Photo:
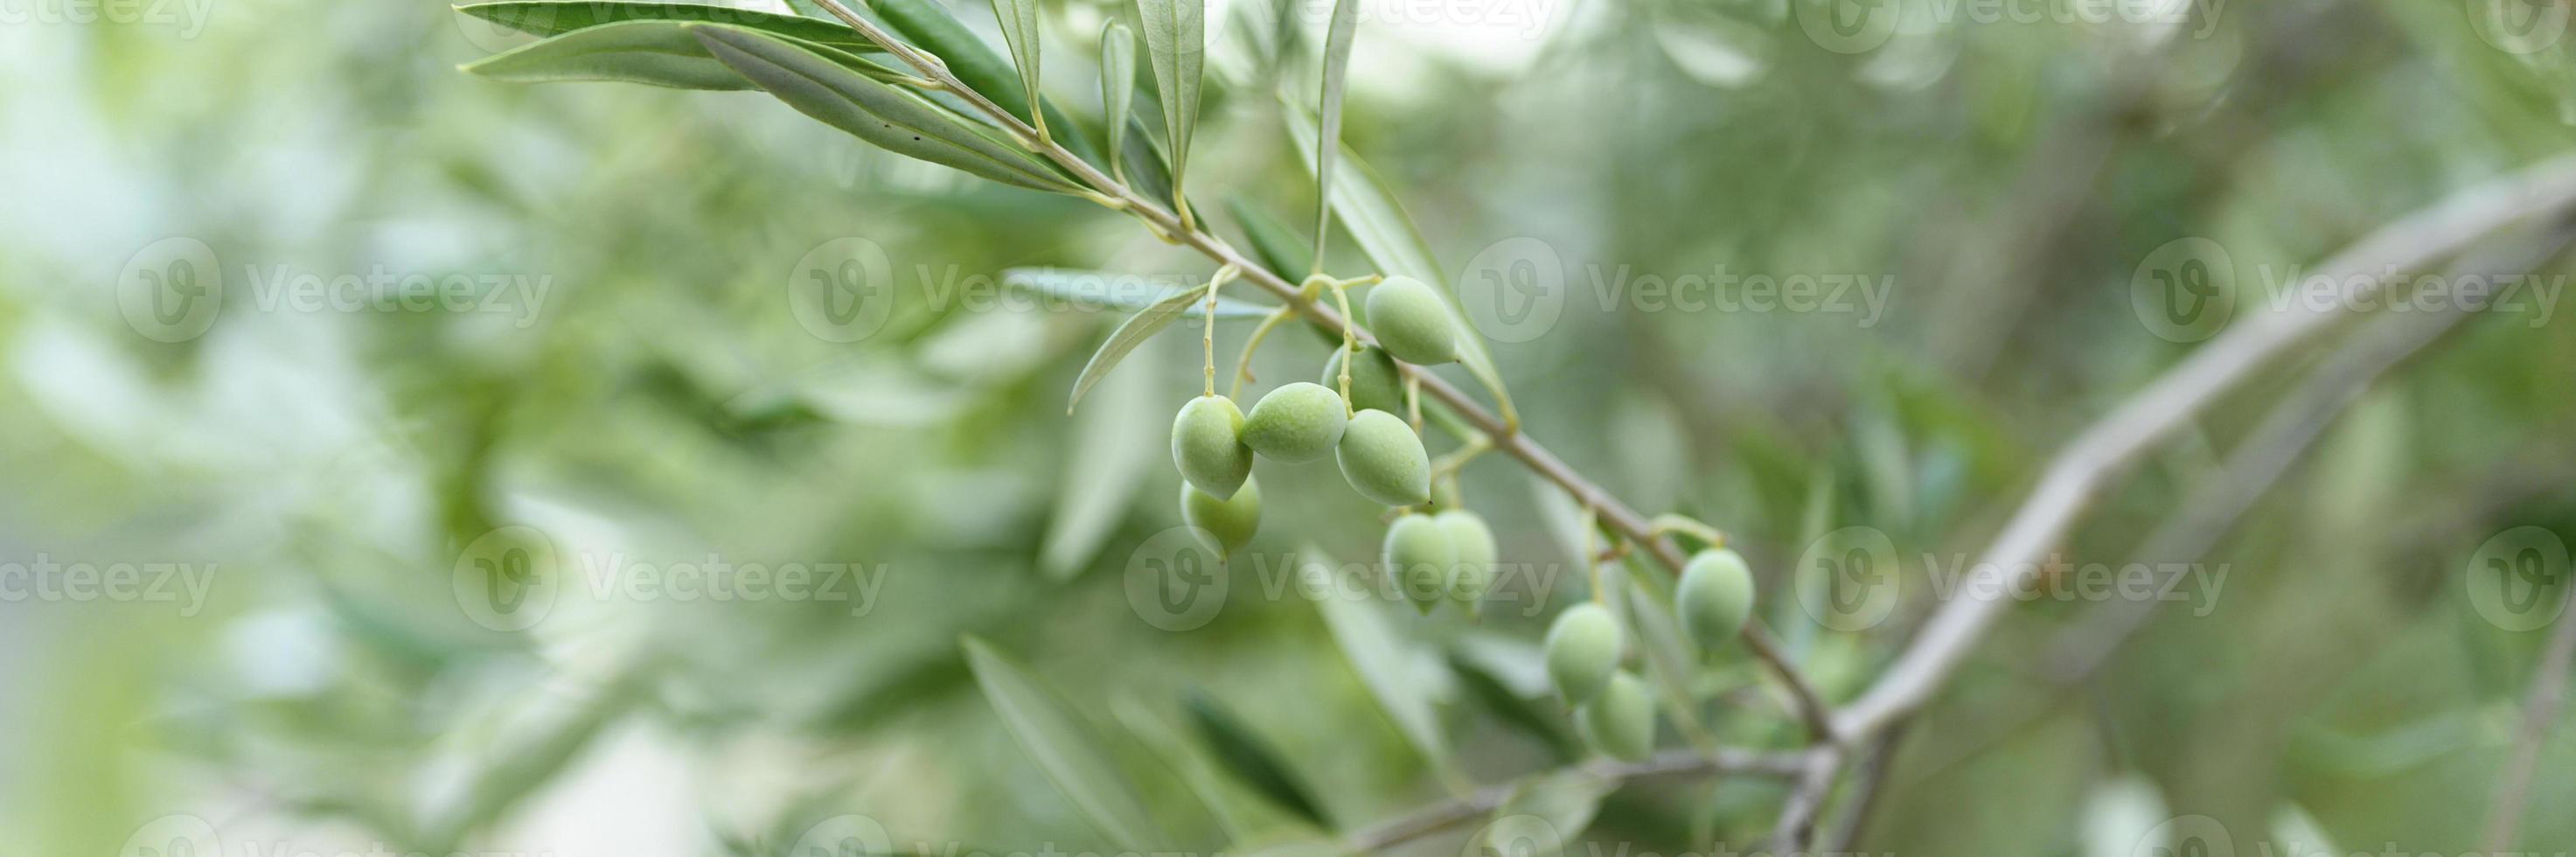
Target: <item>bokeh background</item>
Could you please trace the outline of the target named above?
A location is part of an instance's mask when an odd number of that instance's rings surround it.
[[[1449,787],[1354,667],[1354,655],[1399,663],[1467,779],[1492,783],[1566,762],[1565,724],[1532,667],[1547,614],[1584,596],[1581,573],[1534,575],[1516,591],[1537,607],[1418,619],[1382,603],[1383,648],[1348,653],[1316,605],[1276,586],[1290,551],[1365,559],[1382,526],[1329,466],[1263,466],[1264,530],[1203,625],[1167,631],[1141,608],[1128,572],[1179,521],[1164,444],[1170,412],[1198,389],[1198,344],[1187,326],[1150,343],[1068,417],[1062,396],[1116,316],[1014,301],[1003,272],[1036,265],[1201,278],[1209,266],[1082,201],[999,187],[868,149],[759,95],[492,82],[455,67],[520,42],[431,2],[0,0],[0,365],[0,693],[0,854],[165,854],[166,831],[218,830],[225,853],[773,854],[826,818],[860,813],[901,842],[999,854],[1107,846],[1005,731],[967,668],[966,636],[1018,657],[1079,712],[1184,851],[1249,850],[1186,772],[1211,757],[1191,711],[1221,710],[1276,751],[1336,822],[1356,826],[1447,796]],[[1756,563],[1767,618],[1832,698],[1856,694],[1942,600],[1937,567],[1982,546],[2059,445],[2229,321],[2160,322],[2153,309],[2186,251],[2243,319],[2310,266],[2386,221],[2576,145],[2576,55],[2565,3],[2286,0],[1979,16],[1974,6],[1892,0],[1851,37],[1806,0],[1382,2],[1363,15],[1345,138],[1399,196],[1471,301],[1553,296],[1542,315],[1487,332],[1532,434],[1637,508],[1710,520]],[[2576,323],[2542,304],[2568,267],[2544,262],[2522,305],[2470,318],[2338,412],[2274,485],[2185,555],[2150,539],[2231,477],[2230,456],[2348,335],[2296,351],[2138,465],[2066,540],[2070,562],[2188,564],[2224,584],[2153,611],[2055,596],[2017,607],[1900,745],[1857,849],[1904,854],[2133,854],[2166,819],[2206,815],[2245,853],[2470,852],[2506,759],[2540,754],[2523,850],[2576,849],[2576,732],[2517,750],[2516,719],[2551,622],[2478,609],[2469,572],[2494,538],[2553,544],[2576,528]],[[1272,93],[1311,100],[1320,7],[1212,3],[1211,94],[1188,181],[1218,231],[1236,235],[1235,203],[1310,225],[1315,198]],[[1772,781],[1649,782],[1610,796],[1584,847],[1667,854],[1758,842],[1782,793]],[[1882,622],[1840,630],[1790,598],[1821,535],[1849,526],[1886,539],[1903,598]],[[1465,471],[1466,501],[1497,524],[1506,560],[1563,572],[1574,556],[1563,501],[1493,456]],[[1712,654],[1707,722],[1730,742],[1788,747],[1797,731],[1741,653]],[[1097,115],[1091,45],[1116,3],[1048,2],[1049,86],[1079,116]],[[815,592],[724,599],[668,585],[707,567],[813,567]],[[556,557],[543,609],[501,616],[481,596],[513,545]],[[1853,283],[1841,304],[1750,303],[1727,276]],[[1323,340],[1283,331],[1262,352],[1255,389],[1317,373]],[[814,310],[845,260],[870,262],[859,325]],[[202,316],[136,315],[162,289]],[[1370,265],[1337,236],[1330,270],[1356,276]],[[1406,853],[1456,853],[1465,830],[1412,843]],[[986,6],[951,8],[999,44]],[[2098,665],[2069,670],[2062,651],[2100,645]],[[1228,356],[1249,325],[1218,327]]]

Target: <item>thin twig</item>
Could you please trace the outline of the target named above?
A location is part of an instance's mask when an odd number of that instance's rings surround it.
[[[2517,836],[2544,741],[2565,700],[2571,665],[2576,665],[2576,615],[2576,580],[2565,583],[2568,591],[2544,656],[2536,668],[2524,706],[2517,738],[2495,791],[2491,811],[2485,825],[2483,853],[2502,854]]]
[[[1594,762],[1577,769],[1607,780],[1626,782],[1663,777],[1686,777],[1733,774],[1785,777],[1800,772],[1805,755],[1797,752],[1774,752],[1727,749],[1708,755],[1686,750],[1666,751],[1639,763]],[[1377,851],[1480,819],[1494,812],[1518,787],[1519,783],[1506,783],[1480,789],[1471,794],[1413,809],[1405,814],[1356,830],[1344,839],[1347,850],[1359,853]]]
[[[2332,307],[2355,306],[2376,298],[2393,275],[2414,271],[2496,230],[2576,203],[2576,156],[2562,156],[2524,171],[2468,189],[2382,227],[2317,268],[2318,276],[2341,285],[2341,300],[2324,309],[2297,302],[2281,310],[2240,319],[2231,330],[2196,352],[2072,441],[2050,465],[2031,494],[1973,568],[1959,598],[1944,605],[1875,684],[1843,712],[1839,726],[1845,735],[1868,735],[1928,701],[2011,602],[2007,596],[2067,530],[2114,473],[2275,358],[2320,333],[2348,314]]]
[[[1650,521],[1563,463],[1561,459],[1457,388],[1423,368],[1398,361],[1398,371],[1419,385],[1419,391],[1444,404],[1475,428],[1493,438],[1495,447],[1569,493],[1578,504],[1598,509],[1603,524],[1627,539],[1643,544],[1669,570],[1677,574],[1686,560],[1676,546],[1653,532]],[[1143,197],[1058,144],[1048,142],[1033,148],[1100,192],[1124,203],[1126,209],[1163,233],[1222,265],[1237,268],[1243,277],[1282,300],[1328,333],[1351,335],[1372,345],[1374,338],[1320,301],[1309,300],[1294,284],[1206,230],[1195,229],[1155,201]],[[830,13],[1012,133],[1036,143],[1034,129],[954,77],[943,63],[898,40],[850,10],[841,0],[816,0]],[[1790,662],[1759,619],[1748,623],[1742,634],[1749,651],[1781,680],[1798,703],[1801,720],[1818,740],[1839,742],[1831,710],[1804,675]]]
[[[1821,745],[1804,752],[1799,769],[1765,849],[1772,854],[1796,854],[1810,852],[1821,811],[1836,781],[1843,758],[1842,749],[1831,745]]]

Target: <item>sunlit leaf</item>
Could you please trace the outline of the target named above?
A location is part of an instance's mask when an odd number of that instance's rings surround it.
[[[1165,129],[1174,186],[1184,184],[1193,130],[1198,116],[1205,55],[1204,0],[1138,0],[1138,12],[1143,26],[1148,59],[1156,84],[1157,97],[1165,117]]]
[[[1207,285],[1161,299],[1123,322],[1091,357],[1074,385],[1068,404],[1069,412],[1093,386],[1141,343],[1180,318],[1191,305],[1205,298],[1209,290]]]
[[[807,115],[896,153],[947,166],[1004,183],[1043,190],[1066,191],[1072,187],[1032,158],[989,136],[960,117],[912,93],[860,75],[791,42],[756,31],[712,25],[689,25],[719,58],[765,90]]]
[[[963,643],[978,684],[1010,733],[1044,773],[1093,826],[1120,848],[1146,849],[1162,844],[1164,839],[1134,788],[1088,731],[1053,693],[1042,686],[1027,670],[982,640],[969,638]]]
[[[456,10],[505,27],[540,36],[552,36],[605,24],[630,21],[659,21],[710,23],[734,26],[800,39],[853,52],[872,53],[882,49],[844,24],[805,17],[698,3],[618,2],[614,0],[506,0],[457,6]]]

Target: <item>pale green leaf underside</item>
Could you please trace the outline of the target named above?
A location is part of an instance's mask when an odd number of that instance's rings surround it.
[[[714,25],[689,25],[718,58],[766,91],[805,114],[887,150],[1009,184],[1041,190],[1068,191],[1072,186],[1026,155],[989,136],[956,114],[904,90],[860,75],[787,40],[757,31]]]
[[[1146,850],[1166,843],[1133,787],[1091,735],[1053,693],[1041,686],[1027,670],[983,641],[969,637],[964,644],[973,673],[988,700],[1008,730],[1036,764],[1092,825],[1120,848]]]
[[[456,6],[457,11],[506,27],[539,36],[552,36],[605,24],[629,21],[663,21],[709,23],[742,27],[804,40],[857,53],[876,53],[882,49],[840,22],[698,3],[619,2],[615,0],[504,0]]]
[[[1141,343],[1180,318],[1189,307],[1205,298],[1210,288],[1205,285],[1161,299],[1125,320],[1092,356],[1074,385],[1068,404],[1069,412],[1093,386]]]
[[[598,25],[555,35],[460,67],[467,72],[497,80],[512,82],[598,81],[625,82],[692,90],[746,90],[758,87],[721,61],[682,22],[635,20]],[[848,69],[882,80],[896,77],[894,72],[855,55],[826,46],[788,39]]]
[[[1101,35],[1100,64],[1107,160],[1123,174],[1123,158],[1134,96],[1135,64],[1135,49],[1133,35],[1124,25],[1113,19],[1105,25]]]
[[[1204,26],[1204,0],[1137,0],[1150,65],[1164,115],[1174,186],[1182,184],[1193,131],[1198,114],[1205,53]]]
[[[1031,103],[1041,103],[1041,47],[1038,0],[990,0],[1020,79],[1020,85]],[[1045,127],[1044,114],[1040,111],[1035,119],[1037,127]]]
[[[1004,286],[1082,307],[1131,311],[1142,311],[1185,290],[1159,284],[1138,276],[1108,272],[1057,268],[1012,268],[1003,273]],[[1216,317],[1221,320],[1262,318],[1272,313],[1275,308],[1220,296],[1216,302]],[[1203,320],[1207,314],[1204,300],[1183,307],[1181,317]]]

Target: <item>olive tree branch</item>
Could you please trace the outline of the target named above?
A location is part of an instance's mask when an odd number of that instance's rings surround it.
[[[1099,170],[1057,142],[1039,140],[1033,127],[957,79],[943,62],[893,37],[837,0],[815,0],[819,6],[1000,125],[1030,147],[1149,224],[1167,239],[1193,248],[1221,266],[1236,268],[1244,279],[1273,294],[1327,333],[1352,336],[1374,345],[1375,338],[1332,308],[1308,297],[1293,283],[1206,230],[1202,230]],[[1645,548],[1671,572],[1678,574],[1686,559],[1676,545],[1656,532],[1649,520],[1580,474],[1534,440],[1519,432],[1516,423],[1492,412],[1464,392],[1424,368],[1398,361],[1396,366],[1406,378],[1492,440],[1493,448],[1510,456],[1570,494],[1578,505],[1598,510],[1601,525]],[[1832,709],[1784,652],[1759,618],[1747,623],[1741,635],[1749,650],[1777,676],[1795,699],[1801,719],[1815,741],[1841,743]],[[1040,109],[1033,99],[1032,114]]]
[[[1731,774],[1784,777],[1799,773],[1806,755],[1799,751],[1760,751],[1724,749],[1709,755],[1690,750],[1665,751],[1638,763],[1597,762],[1572,768],[1608,781],[1625,782],[1663,777],[1683,777]],[[1505,783],[1480,789],[1470,794],[1420,807],[1393,818],[1361,828],[1343,838],[1344,847],[1355,854],[1381,850],[1484,818],[1501,806],[1518,787],[1518,783]]]
[[[2037,560],[2067,532],[2097,494],[2136,457],[2278,357],[2349,316],[2341,309],[2375,300],[2397,276],[2454,253],[2480,237],[2537,216],[2562,212],[2576,202],[2576,156],[2561,156],[2508,176],[2473,186],[2379,228],[2318,267],[2318,275],[2340,285],[2340,299],[2326,309],[2297,302],[2280,310],[2245,318],[2080,434],[2047,467],[2035,488],[1970,572],[1956,600],[1946,603],[1876,682],[1841,714],[1837,725],[1845,736],[1869,736],[1928,702],[2012,601],[2004,595],[2037,569]]]
[[[2497,785],[2483,835],[2485,854],[2503,853],[2510,846],[2519,829],[2544,740],[2565,702],[2571,665],[2576,665],[2576,616],[2568,615],[2576,610],[2576,582],[2567,583],[2568,593],[2544,654],[2534,671],[2513,750],[2507,755],[2506,768]]]

